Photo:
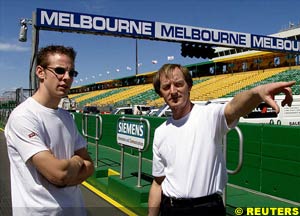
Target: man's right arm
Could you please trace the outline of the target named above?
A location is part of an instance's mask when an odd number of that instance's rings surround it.
[[[159,214],[161,199],[162,192],[161,185],[165,177],[164,176],[162,177],[155,177],[152,183],[149,194],[148,207],[148,216],[156,216]]]
[[[229,125],[240,117],[244,116],[249,113],[255,108],[263,101],[270,105],[278,113],[280,110],[279,106],[275,103],[274,96],[280,93],[285,93],[285,98],[282,102],[282,106],[286,105],[291,106],[293,99],[291,86],[295,85],[295,80],[290,82],[280,82],[270,83],[262,85],[257,86],[249,90],[244,91],[238,94],[226,105],[225,110],[225,115],[228,126]]]

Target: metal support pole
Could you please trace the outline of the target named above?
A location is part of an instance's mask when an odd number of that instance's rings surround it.
[[[142,152],[140,148],[139,150],[139,154],[138,169],[138,182],[137,187],[142,187],[141,184],[141,179],[142,165]]]
[[[37,64],[36,61],[36,56],[38,51],[39,39],[39,31],[36,27],[36,15],[35,11],[32,15],[32,53],[30,65],[30,86],[30,95],[32,96],[35,91],[37,90],[38,86],[38,81],[35,73]]]
[[[222,142],[223,146],[223,152],[225,163],[227,163],[226,159],[227,161],[227,135],[228,134],[224,135]],[[225,187],[223,191],[223,196],[222,194],[224,206],[226,207],[227,189],[227,185],[225,185]]]
[[[121,152],[120,167],[120,179],[123,179],[124,177],[124,147],[121,143]]]
[[[96,147],[96,153],[95,157],[96,163],[96,167],[98,167],[98,159],[99,145],[99,141],[102,137],[102,120],[101,115],[100,117],[97,113],[96,118],[96,135],[95,139]],[[100,132],[99,130],[100,128]]]
[[[136,54],[135,59],[136,57],[135,61],[136,59],[136,72],[135,70],[137,76],[138,74],[138,39],[135,39],[135,50]]]
[[[96,147],[94,148],[96,148],[95,152],[96,150],[95,155],[95,159],[96,163],[95,166],[98,167],[98,150],[99,146],[98,143],[99,139],[97,138],[99,138],[99,134],[98,130],[99,124],[97,116],[96,119],[96,137],[95,141]]]

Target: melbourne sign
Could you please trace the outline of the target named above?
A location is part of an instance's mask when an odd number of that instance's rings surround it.
[[[284,52],[300,52],[300,41],[286,39],[282,38],[245,33],[190,26],[174,24],[159,22],[139,20],[107,16],[86,14],[80,13],[43,9],[37,9],[37,21],[36,26],[41,29],[55,30],[60,31],[70,31],[94,34],[104,34],[125,37],[129,37],[147,39],[177,42],[191,42],[212,44],[217,46],[238,47],[258,50],[262,50]]]
[[[118,144],[122,144],[123,145],[128,146],[139,149],[144,149],[145,143],[146,132],[145,129],[146,129],[143,123],[136,121],[137,122],[129,121],[119,120],[117,124],[117,140]]]

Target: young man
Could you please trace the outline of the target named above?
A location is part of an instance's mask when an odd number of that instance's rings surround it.
[[[28,215],[86,215],[79,184],[90,176],[94,170],[94,166],[86,148],[87,144],[83,137],[79,134],[74,121],[70,114],[65,110],[58,108],[59,101],[67,95],[74,78],[79,74],[75,70],[75,61],[76,53],[73,48],[61,46],[50,46],[41,48],[37,56],[37,61],[36,74],[39,80],[39,87],[33,96],[29,98],[14,109],[10,116],[5,128],[5,135],[7,140],[8,154],[10,161],[12,204],[13,216],[18,215],[23,216]]]
[[[153,144],[153,176],[155,177],[150,190],[149,199],[149,215],[158,215],[160,210],[162,215],[226,215],[226,213],[221,194],[227,183],[227,174],[221,146],[222,138],[231,128],[235,127],[238,122],[239,117],[246,115],[264,100],[266,102],[278,112],[279,108],[273,99],[275,94],[282,92],[286,95],[282,105],[288,104],[290,106],[293,100],[292,96],[291,87],[295,82],[281,82],[262,85],[236,95],[233,100],[226,104],[210,104],[206,106],[194,105],[190,99],[190,93],[193,83],[192,78],[187,68],[181,66],[176,64],[165,64],[156,74],[153,81],[155,90],[165,101],[171,108],[173,116],[156,129]]]

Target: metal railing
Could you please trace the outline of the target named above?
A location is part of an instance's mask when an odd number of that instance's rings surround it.
[[[10,114],[12,110],[10,109],[0,109],[0,126],[4,126],[3,127],[5,126]]]
[[[98,147],[99,142],[102,137],[102,118],[99,114],[95,115],[96,120],[95,131],[95,136],[89,135],[88,132],[88,121],[89,117],[93,116],[94,118],[94,115],[90,115],[86,113],[82,115],[82,133],[85,138],[86,138],[87,141],[87,143],[89,138],[95,140],[95,167],[98,167],[98,159],[99,145]]]
[[[239,127],[236,126],[236,127],[231,130],[236,130],[238,134],[239,140],[239,154],[238,163],[237,167],[233,170],[227,169],[227,173],[233,175],[238,173],[242,167],[243,163],[243,144],[244,142],[243,135]],[[223,138],[223,152],[225,161],[227,162],[227,133]],[[226,186],[223,192],[223,200],[225,205],[226,205]]]

